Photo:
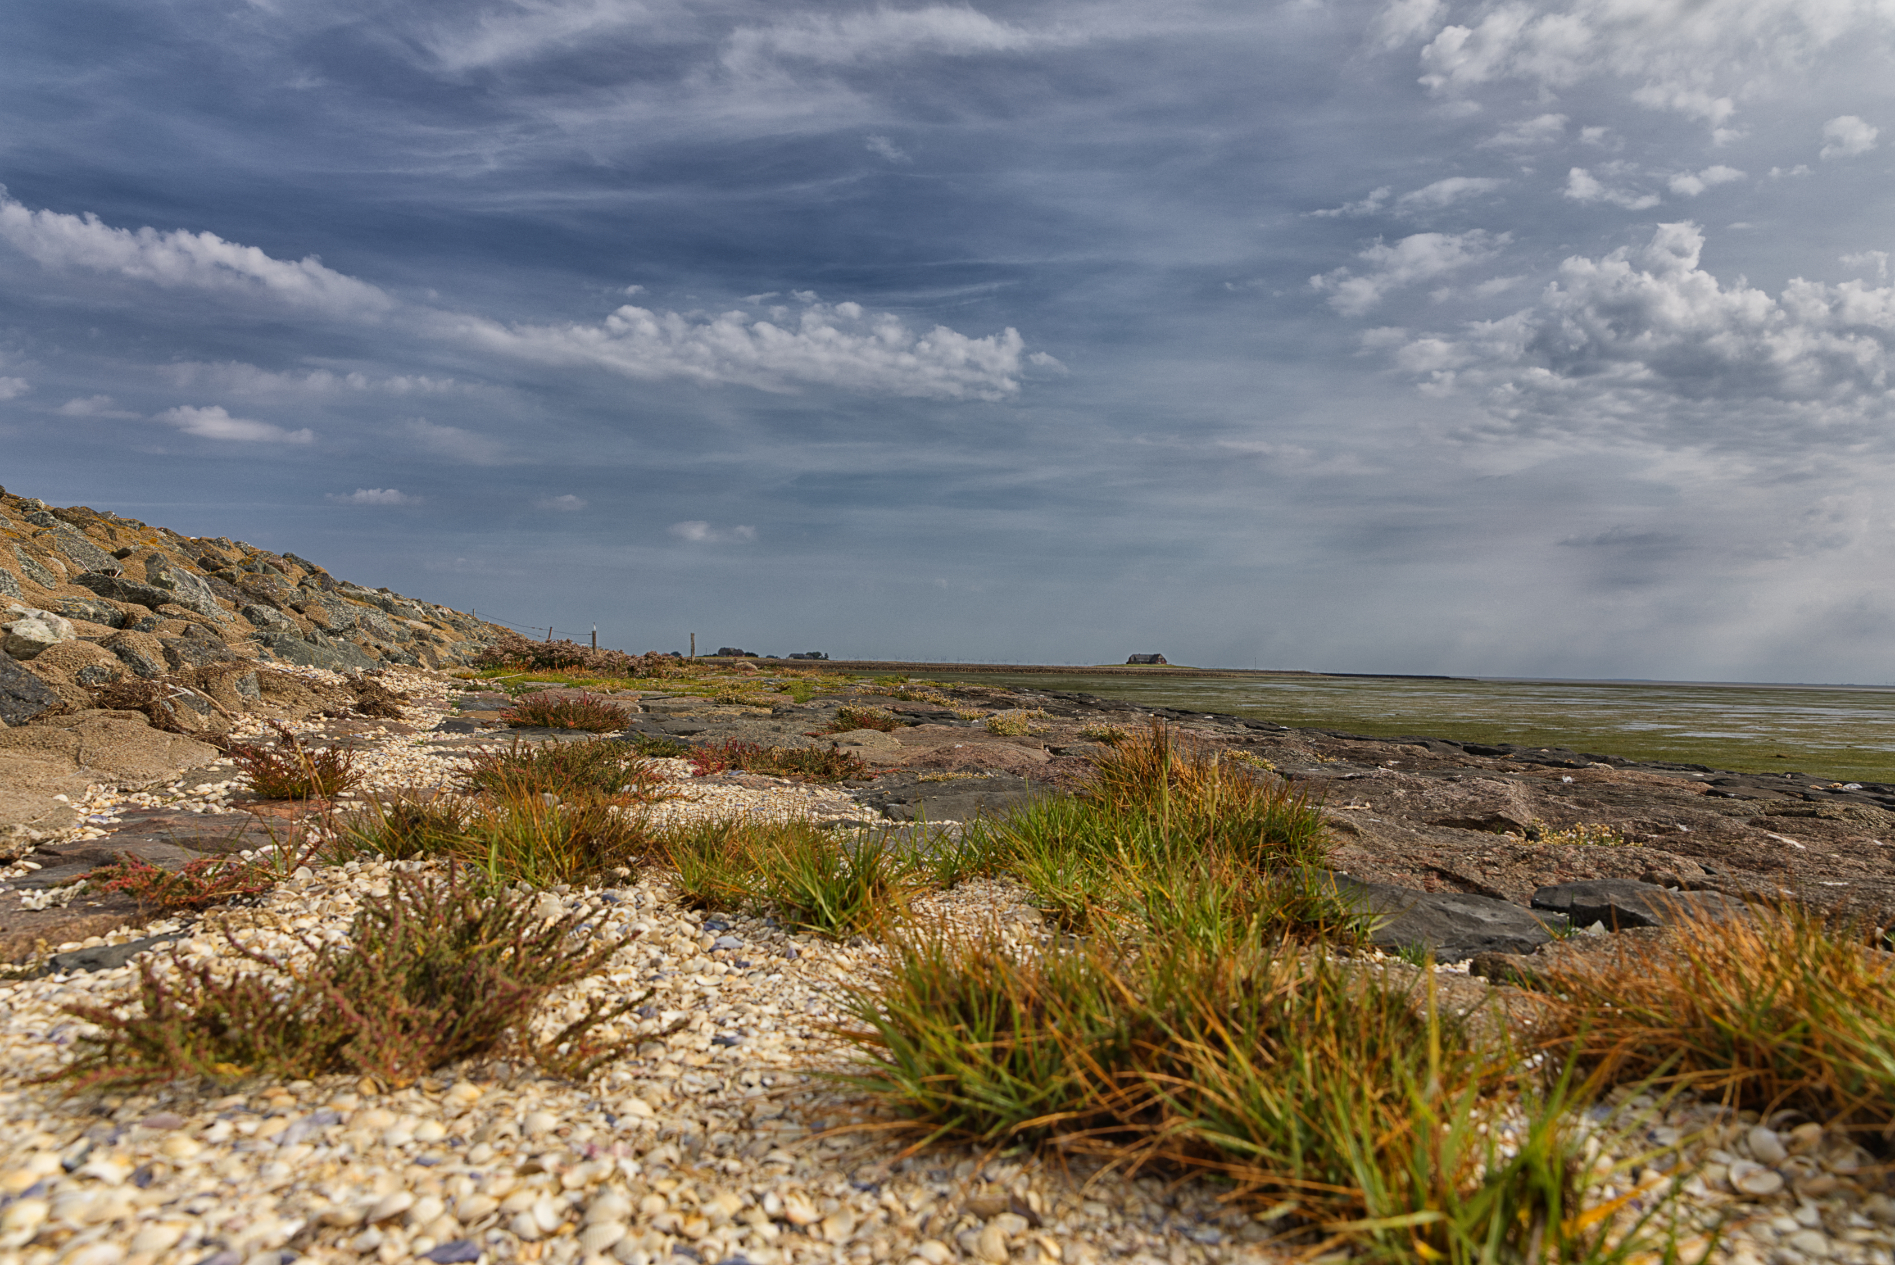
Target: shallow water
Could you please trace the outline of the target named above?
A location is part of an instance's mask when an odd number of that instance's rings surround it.
[[[1477,742],[1569,747],[1580,751],[1752,772],[1800,771],[1841,780],[1895,782],[1895,688],[1697,683],[1378,678],[1251,675],[1184,677],[971,674],[953,679],[1090,693],[1158,706],[1226,713],[1297,727],[1331,729],[1373,736],[1421,735]]]

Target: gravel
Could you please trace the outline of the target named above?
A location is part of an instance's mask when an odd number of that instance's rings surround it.
[[[56,1070],[81,1027],[62,1007],[127,995],[138,966],[0,983],[0,1123],[11,1140],[0,1166],[0,1265],[287,1265],[287,1261],[683,1265],[855,1262],[1175,1265],[1288,1259],[1265,1244],[1272,1228],[1220,1203],[1213,1187],[949,1147],[904,1157],[901,1141],[866,1125],[859,1099],[823,1074],[846,1070],[851,1055],[835,1036],[851,988],[870,980],[883,950],[786,933],[769,920],[684,910],[662,872],[615,888],[542,892],[536,914],[573,912],[619,948],[604,971],[556,995],[540,1022],[556,1029],[595,995],[652,994],[636,1021],[637,1051],[580,1085],[500,1062],[473,1063],[388,1093],[348,1078],[251,1085],[221,1096],[178,1085],[130,1096],[67,1096],[35,1079]],[[1599,1197],[1629,1194],[1631,1217],[1682,1171],[1687,1238],[1727,1217],[1721,1259],[1739,1265],[1818,1261],[1895,1265],[1895,1202],[1847,1134],[1794,1116],[1759,1117],[1682,1099],[1617,1103],[1620,1118],[1641,1120],[1628,1146],[1647,1153]],[[233,964],[228,937],[269,953],[344,936],[362,896],[388,890],[386,862],[304,870],[256,906],[130,927],[61,950],[182,932],[181,954]],[[653,809],[660,822],[720,814],[859,820],[863,807],[834,787],[704,784],[682,760],[658,762],[686,795]],[[360,735],[366,795],[450,784],[467,747],[381,727]],[[978,880],[922,901],[920,918],[950,925],[996,925],[1023,942],[1044,939],[1040,918],[1012,883]],[[100,788],[84,797],[88,824],[70,837],[98,836],[127,808],[165,806],[212,814],[242,811],[239,779],[207,777],[132,795]],[[411,722],[431,726],[456,683],[411,677]]]

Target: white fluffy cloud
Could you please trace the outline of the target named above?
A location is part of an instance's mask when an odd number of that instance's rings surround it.
[[[865,148],[890,162],[903,163],[912,162],[911,157],[887,136],[877,134],[866,137]]]
[[[1608,185],[1597,178],[1586,168],[1574,167],[1569,172],[1564,194],[1567,198],[1583,203],[1604,202],[1630,210],[1643,210],[1660,204],[1661,199],[1657,194],[1640,193],[1617,186]]]
[[[1474,392],[1507,433],[1543,429],[1563,432],[1608,431],[1664,446],[1732,446],[1765,463],[1778,450],[1792,453],[1884,439],[1895,400],[1895,289],[1854,279],[1834,286],[1795,278],[1776,297],[1741,282],[1727,286],[1700,265],[1704,236],[1696,224],[1660,224],[1645,248],[1564,260],[1557,280],[1536,304],[1499,320],[1471,323],[1458,334],[1409,337],[1396,351],[1396,361],[1436,393]]]
[[[1391,187],[1383,186],[1375,189],[1362,199],[1336,207],[1319,209],[1307,213],[1312,216],[1320,218],[1357,217],[1376,214],[1388,204],[1392,191]]]
[[[1616,0],[1481,0],[1452,6],[1420,0],[1391,0],[1378,27],[1384,48],[1420,42],[1420,81],[1436,94],[1452,97],[1495,82],[1519,81],[1556,91],[1598,74],[1643,82],[1631,95],[1636,102],[1705,121],[1722,141],[1737,135],[1726,126],[1748,88],[1775,74],[1803,72],[1814,55],[1852,36],[1883,42],[1888,36],[1888,8],[1877,0],[1651,0],[1635,5]]]
[[[1825,160],[1855,156],[1874,150],[1880,129],[1857,116],[1845,115],[1828,120],[1822,127],[1822,136],[1825,143],[1820,151],[1820,157]]]
[[[74,398],[67,401],[54,410],[59,415],[73,417],[90,417],[124,419],[136,417],[137,414],[117,407],[112,396],[100,394],[89,397]]]
[[[1309,278],[1310,288],[1329,295],[1328,301],[1335,310],[1347,316],[1359,316],[1376,307],[1391,291],[1414,283],[1440,277],[1470,265],[1492,259],[1511,238],[1507,233],[1496,235],[1477,229],[1456,235],[1433,232],[1410,235],[1391,244],[1378,240],[1357,255],[1369,268],[1360,274],[1345,267]]]
[[[574,494],[564,494],[540,499],[534,503],[538,508],[562,512],[577,512],[587,507],[589,501]]]
[[[792,59],[826,65],[846,65],[883,61],[919,54],[958,55],[1027,51],[1034,48],[1072,42],[1073,36],[1060,31],[1040,32],[995,19],[968,6],[930,5],[912,9],[881,7],[837,15],[804,15],[771,25],[742,27],[732,33],[721,56],[728,69],[749,73],[774,59]]]
[[[1482,147],[1512,148],[1520,149],[1541,147],[1563,139],[1568,122],[1568,116],[1557,113],[1544,113],[1533,118],[1511,124],[1481,143]]]
[[[9,400],[24,394],[31,389],[30,384],[25,378],[10,377],[0,377],[0,400]]]
[[[761,317],[734,310],[709,319],[624,305],[598,325],[507,325],[476,315],[412,307],[412,325],[421,335],[458,346],[544,364],[598,368],[636,379],[684,378],[705,384],[736,383],[779,393],[816,385],[918,398],[995,400],[1016,394],[1027,366],[1056,373],[1066,368],[1047,353],[1028,353],[1015,329],[973,338],[941,325],[918,334],[892,313],[872,313],[852,302],[826,304],[798,291],[803,308],[772,307]],[[85,267],[167,287],[264,293],[331,314],[382,314],[396,306],[392,298],[374,286],[328,269],[312,256],[291,264],[207,233],[115,229],[93,217],[29,210],[0,189],[0,236],[44,265]],[[360,373],[274,373],[250,365],[190,363],[164,370],[179,387],[225,386],[255,394],[318,394],[346,390],[377,390],[400,394],[453,389],[452,380],[405,376],[372,381]],[[266,424],[209,415],[218,408],[174,423],[210,437],[282,440],[308,432],[283,432]]]
[[[13,199],[0,186],[0,237],[39,263],[50,268],[78,268],[115,275],[172,289],[196,289],[262,296],[297,307],[358,317],[382,314],[394,307],[394,301],[378,288],[329,269],[312,255],[297,261],[276,260],[259,249],[229,242],[209,232],[193,233],[178,229],[165,234],[146,226],[135,231],[108,226],[91,213],[79,216],[44,209],[33,211]]]
[[[351,393],[381,393],[398,396],[440,394],[465,391],[471,388],[450,378],[437,378],[424,375],[396,375],[374,379],[360,372],[339,373],[328,369],[300,371],[273,371],[242,362],[193,362],[166,364],[157,369],[162,378],[177,389],[259,398],[309,398]]]
[[[1448,177],[1396,198],[1395,209],[1399,212],[1419,212],[1440,209],[1467,198],[1491,192],[1507,184],[1508,180],[1501,178],[1473,177]]]
[[[420,499],[393,488],[358,488],[349,494],[327,494],[326,499],[336,503],[360,506],[392,506],[414,504]]]
[[[1694,198],[1710,188],[1745,179],[1745,172],[1725,165],[1714,165],[1695,173],[1685,172],[1670,178],[1669,187],[1674,194]]]
[[[178,406],[156,414],[156,420],[168,423],[189,434],[210,439],[241,442],[259,442],[305,444],[313,442],[314,432],[306,428],[292,431],[269,423],[231,416],[223,406],[196,407]]]
[[[893,314],[868,312],[857,304],[809,302],[799,310],[776,306],[760,316],[734,310],[706,319],[624,305],[598,325],[508,326],[475,318],[453,318],[456,338],[498,354],[552,365],[597,367],[635,379],[683,378],[705,384],[740,383],[768,391],[787,392],[809,384],[921,398],[995,400],[1017,393],[1025,367],[1024,342],[1014,329],[975,339],[943,326],[917,334]]]
[[[756,530],[753,526],[737,525],[727,528],[719,528],[704,520],[689,520],[673,524],[668,530],[671,535],[691,543],[712,543],[747,542],[756,539]]]

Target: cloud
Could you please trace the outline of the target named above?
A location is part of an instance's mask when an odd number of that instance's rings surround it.
[[[563,512],[577,512],[587,507],[588,501],[574,494],[565,494],[536,500],[535,504],[538,508]]]
[[[472,465],[489,466],[505,464],[511,460],[504,444],[497,440],[454,426],[433,423],[423,417],[407,418],[400,425],[401,430],[425,450]]]
[[[1745,452],[1747,460],[1800,459],[1807,451],[1881,440],[1895,406],[1895,289],[1853,280],[1835,286],[1794,278],[1776,297],[1740,282],[1728,287],[1700,266],[1703,232],[1695,223],[1660,224],[1645,248],[1564,260],[1554,283],[1536,304],[1499,320],[1469,323],[1458,335],[1413,336],[1396,351],[1395,360],[1433,393],[1473,392],[1484,403],[1496,437],[1540,430],[1570,435],[1603,431],[1667,447],[1710,446]]]
[[[392,488],[359,488],[348,494],[326,494],[326,499],[336,503],[360,506],[394,506],[415,504],[421,499]]]
[[[871,313],[854,303],[824,304],[799,291],[806,304],[800,311],[774,306],[762,317],[734,310],[706,319],[624,305],[598,325],[507,326],[477,318],[455,318],[457,339],[494,353],[557,366],[592,366],[642,381],[678,377],[703,384],[738,383],[769,391],[790,393],[807,384],[920,398],[997,400],[1017,393],[1023,372],[1023,338],[1012,328],[976,339],[942,326],[917,334],[891,313]]]
[[[291,431],[266,422],[231,417],[223,406],[198,407],[178,406],[156,414],[156,420],[166,422],[189,434],[205,438],[230,441],[305,444],[313,442],[315,434],[307,428]]]
[[[1890,253],[1885,251],[1872,250],[1859,253],[1840,256],[1838,261],[1849,267],[1866,270],[1873,267],[1878,280],[1886,282],[1889,278],[1889,269]]]
[[[913,161],[908,155],[886,136],[880,135],[871,135],[866,138],[865,145],[866,149],[891,162],[905,163]]]
[[[1493,191],[1509,183],[1505,178],[1457,177],[1445,178],[1396,198],[1395,209],[1399,212],[1413,213],[1444,208],[1460,200]]]
[[[1563,138],[1568,122],[1568,116],[1556,113],[1544,113],[1533,118],[1516,122],[1480,143],[1480,147],[1521,148],[1538,148],[1555,142]],[[1591,131],[1604,129],[1585,129]]]
[[[1040,47],[1076,42],[1069,32],[1036,32],[990,17],[968,6],[931,5],[913,9],[878,8],[839,16],[807,15],[771,25],[740,27],[731,33],[720,59],[726,68],[741,73],[759,73],[770,60],[789,59],[834,66],[887,62],[920,54],[951,56],[1023,52]]]
[[[70,399],[54,410],[59,415],[73,417],[91,417],[125,419],[137,417],[137,413],[115,408],[113,397],[102,394],[88,397]]]
[[[690,520],[673,524],[668,530],[671,535],[692,543],[713,543],[746,542],[754,540],[757,534],[754,526],[738,525],[725,529],[713,527],[708,521]]]
[[[1585,168],[1575,167],[1570,169],[1564,197],[1583,203],[1604,202],[1630,210],[1644,210],[1660,204],[1662,199],[1656,194],[1639,194],[1617,187],[1605,185]]]
[[[1642,83],[1631,98],[1644,106],[1677,112],[1710,124],[1718,140],[1734,139],[1738,132],[1726,126],[1741,98],[1771,79],[1806,75],[1811,61],[1823,50],[1855,36],[1879,42],[1886,36],[1886,9],[1876,3],[1814,3],[1809,0],[1656,0],[1631,6],[1617,0],[1490,0],[1464,7],[1458,21],[1438,28],[1419,53],[1420,82],[1436,95],[1452,98],[1489,84],[1518,80],[1552,93],[1589,78],[1610,76]],[[1405,29],[1434,30],[1433,20],[1419,28],[1402,18],[1412,7],[1399,1],[1384,10],[1382,21]]]
[[[1859,155],[1874,150],[1880,129],[1853,115],[1844,115],[1829,120],[1822,126],[1822,136],[1825,142],[1819,156],[1825,160]]]
[[[917,334],[892,313],[873,313],[852,302],[822,304],[811,291],[794,291],[802,310],[777,305],[760,317],[733,310],[709,319],[624,305],[598,325],[507,325],[478,315],[412,308],[410,325],[424,338],[540,364],[593,367],[640,380],[681,378],[705,384],[737,383],[776,393],[813,385],[918,398],[999,400],[1017,393],[1027,364],[1059,373],[1065,367],[1043,353],[1024,358],[1024,341],[1014,328],[976,339],[941,325]],[[0,234],[47,266],[81,265],[164,286],[266,292],[329,312],[382,313],[395,302],[378,289],[325,268],[311,256],[293,265],[211,235],[116,229],[96,220],[24,208],[0,192]],[[274,374],[249,365],[173,365],[167,373],[181,386],[219,380],[283,392],[316,393],[340,390],[431,391],[447,389],[451,381],[409,375],[373,382],[361,374]]]
[[[1711,187],[1742,180],[1746,177],[1743,171],[1725,165],[1714,165],[1694,174],[1689,172],[1672,177],[1669,182],[1669,189],[1680,196],[1695,197]]]
[[[466,392],[473,388],[454,379],[408,374],[374,378],[360,372],[337,372],[325,368],[305,371],[273,371],[242,362],[205,362],[189,361],[159,366],[159,375],[178,389],[268,398],[308,398],[354,393],[379,393],[400,396]]]
[[[1311,216],[1321,218],[1346,217],[1358,217],[1378,213],[1387,203],[1392,191],[1387,185],[1375,189],[1363,199],[1336,207],[1316,210],[1306,213]]]
[[[1379,239],[1357,256],[1371,266],[1369,272],[1357,274],[1344,267],[1310,278],[1310,288],[1330,295],[1328,302],[1338,313],[1358,317],[1379,304],[1390,291],[1416,282],[1438,277],[1472,264],[1492,259],[1511,239],[1510,234],[1493,235],[1478,229],[1459,234],[1425,233],[1411,235],[1389,245]]]
[[[255,248],[229,242],[209,232],[191,233],[180,229],[165,234],[146,226],[135,231],[107,226],[90,211],[83,216],[30,209],[10,197],[0,185],[0,237],[47,268],[83,268],[173,289],[194,289],[265,297],[293,306],[337,316],[368,317],[382,314],[394,307],[394,300],[380,289],[327,268],[312,254],[299,261],[278,260]]]
[[[1396,49],[1436,30],[1448,6],[1441,0],[1391,0],[1371,27],[1371,39],[1384,50]]]
[[[8,400],[19,397],[31,389],[30,383],[25,379],[17,377],[0,377],[0,401]]]

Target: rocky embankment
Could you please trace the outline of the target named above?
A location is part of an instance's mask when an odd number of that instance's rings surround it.
[[[75,801],[90,784],[146,787],[216,756],[200,739],[261,718],[295,718],[376,702],[327,675],[458,667],[504,631],[450,608],[338,580],[315,562],[224,538],[193,537],[85,506],[62,508],[0,490],[0,833],[0,857],[47,833],[76,825]]]

